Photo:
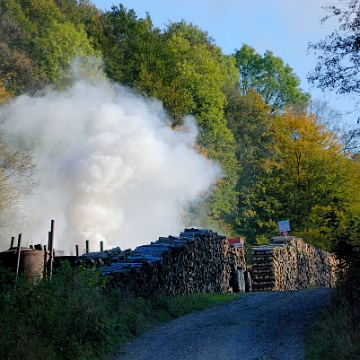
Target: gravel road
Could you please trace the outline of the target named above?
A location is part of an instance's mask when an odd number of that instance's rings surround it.
[[[218,305],[204,311],[190,314],[150,330],[135,340],[126,344],[117,355],[114,360],[212,360],[305,360],[304,349],[304,336],[307,329],[328,303],[330,299],[331,289],[311,289],[306,290],[283,292],[261,292],[249,293],[245,296],[227,304]]]

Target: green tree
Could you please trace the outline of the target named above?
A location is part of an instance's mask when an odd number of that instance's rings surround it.
[[[154,71],[151,75],[152,83],[156,85],[153,89],[150,82],[146,83],[147,91],[150,95],[155,96],[164,102],[166,108],[174,119],[174,126],[181,125],[181,117],[188,114],[193,115],[196,119],[200,129],[200,133],[197,140],[198,149],[209,158],[220,163],[225,175],[216,185],[208,203],[210,218],[222,224],[224,229],[229,226],[230,215],[236,207],[236,198],[235,194],[236,174],[235,144],[233,135],[227,126],[224,114],[224,108],[226,104],[226,97],[223,91],[225,87],[238,82],[238,74],[233,59],[222,54],[221,50],[211,42],[206,33],[191,24],[181,23],[170,23],[164,36],[166,42],[165,53],[159,66],[159,72]],[[147,71],[147,80],[150,78]]]
[[[225,114],[228,124],[234,135],[236,142],[236,154],[238,165],[237,191],[238,195],[237,212],[233,221],[236,227],[236,233],[246,237],[247,241],[254,243],[255,239],[262,231],[262,225],[259,216],[265,221],[264,214],[258,214],[258,210],[254,207],[259,195],[255,190],[260,180],[269,170],[268,163],[272,160],[276,153],[276,149],[274,141],[273,123],[270,105],[266,104],[260,94],[251,89],[243,96],[239,90],[239,85],[227,88],[226,92],[227,98],[227,105],[225,110]],[[266,202],[261,206],[263,213],[267,213],[264,208]]]
[[[158,60],[159,35],[160,31],[153,26],[150,16],[148,14],[145,19],[138,19],[134,9],[128,10],[122,5],[119,7],[113,6],[111,10],[107,12],[102,16],[101,20],[103,28],[103,35],[99,34],[98,40],[103,51],[105,66],[105,71],[109,78],[125,85],[136,87],[139,81],[141,69],[145,66],[147,68],[151,67],[153,63]]]
[[[234,55],[238,67],[240,72],[240,84],[243,92],[247,94],[249,87],[261,94],[266,104],[272,105],[272,112],[278,109],[283,110],[285,106],[294,105],[306,105],[310,99],[310,94],[303,91],[300,87],[300,80],[295,74],[290,66],[284,63],[282,59],[274,56],[272,52],[267,50],[263,56],[255,52],[255,49],[247,45],[243,45],[241,49],[236,51]]]
[[[91,21],[94,15],[94,14],[98,14],[98,10],[95,7],[90,0],[53,0],[55,4],[59,9],[63,15],[65,15],[68,20],[75,24],[86,24],[89,20]]]
[[[128,11],[121,4],[120,7],[113,6],[111,11],[105,13],[102,19],[104,27],[104,40],[102,46],[105,56],[106,73],[112,79],[141,91],[162,101],[174,128],[181,126],[184,115],[193,115],[198,123],[200,132],[197,141],[197,149],[209,158],[220,163],[224,171],[224,177],[216,184],[210,201],[201,205],[203,221],[212,219],[219,224],[228,224],[228,215],[234,210],[236,174],[236,162],[234,152],[234,138],[224,119],[224,109],[226,98],[223,92],[224,86],[238,81],[238,72],[232,57],[223,55],[220,49],[214,45],[208,35],[192,24],[181,23],[170,23],[164,33],[153,27],[149,14],[145,19],[138,19],[133,9]]]
[[[21,36],[17,38],[16,46],[15,50],[21,54],[25,54],[37,68],[37,78],[42,80],[42,85],[49,83],[56,83],[61,81],[65,72],[69,69],[72,59],[77,56],[82,57],[95,54],[84,28],[83,24],[73,24],[64,17],[56,6],[53,1],[41,0],[11,0],[7,1],[0,1],[1,17],[3,19],[7,17],[17,24]],[[11,44],[11,49],[15,46]]]

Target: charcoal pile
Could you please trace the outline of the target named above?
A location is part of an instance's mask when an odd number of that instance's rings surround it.
[[[311,286],[330,287],[334,287],[336,283],[336,277],[335,273],[336,267],[336,261],[334,255],[323,250],[317,249],[315,247],[304,242],[303,239],[291,237],[274,237],[271,244],[254,247],[252,251],[253,261],[252,278],[253,276],[253,291],[259,291],[274,290],[278,291],[303,289]]]

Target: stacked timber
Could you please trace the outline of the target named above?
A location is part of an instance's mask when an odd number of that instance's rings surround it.
[[[229,244],[229,262],[231,266],[235,271],[235,269],[242,270],[246,270],[247,266],[246,267],[245,250],[244,246],[237,246],[237,244]]]
[[[275,285],[274,262],[274,253],[275,245],[266,245],[262,246],[253,247],[252,252],[252,291],[268,291],[273,290]]]
[[[94,265],[98,267],[109,266],[110,264],[125,260],[131,251],[129,250],[123,251],[118,247],[112,249],[98,252],[92,252],[84,254],[80,256],[55,256],[54,261],[54,267],[59,267],[62,261],[68,261],[71,266],[87,265],[92,266]]]
[[[323,250],[317,249],[313,246],[306,243],[302,239],[293,237],[277,237],[272,239],[272,243],[268,245],[254,247],[252,251],[253,261],[253,290],[258,291],[273,290],[278,291],[303,289],[311,286],[330,287],[334,287],[336,283],[336,260],[334,255]]]
[[[290,245],[294,247],[297,251],[298,257],[298,263],[302,264],[302,268],[308,268],[307,274],[299,274],[303,282],[308,284],[308,286],[335,287],[337,278],[336,273],[338,263],[334,254],[331,254],[321,249],[318,249],[313,246],[306,243],[302,239],[294,238],[290,241]]]
[[[247,268],[245,253],[245,247],[243,246],[243,242],[239,243],[229,241],[229,261],[231,269],[230,287],[233,292],[247,292],[252,290],[252,284],[250,272],[248,266]]]
[[[214,293],[222,293],[230,291],[230,279],[232,270],[236,267],[246,268],[244,252],[243,248],[229,246],[226,237],[210,230],[198,229],[187,229],[178,236],[161,237],[157,241],[150,244],[141,246],[127,254],[126,259],[112,263],[101,268],[103,274],[109,276],[113,285],[121,288],[123,292],[146,297],[153,294],[180,295],[203,292]]]

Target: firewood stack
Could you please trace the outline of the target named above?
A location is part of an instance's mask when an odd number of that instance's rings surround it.
[[[252,269],[252,287],[253,291],[262,291],[273,290],[275,285],[274,262],[274,252],[275,246],[268,245],[253,247],[252,252],[252,262],[253,260]]]
[[[148,245],[140,246],[128,254],[124,260],[102,267],[103,275],[110,275],[112,284],[121,288],[123,292],[132,294],[136,296],[148,296],[154,294],[179,295],[203,292],[216,293],[222,293],[230,291],[229,287],[231,272],[235,265],[246,268],[244,253],[243,249],[229,246],[226,237],[210,230],[191,229],[187,229],[178,236],[162,237],[157,241]]]
[[[301,238],[287,237],[273,237],[272,244],[254,247],[252,252],[253,260],[253,290],[258,291],[273,290],[278,291],[302,289],[311,286],[334,287],[336,283],[336,278],[335,274],[336,266],[336,261],[334,255],[323,250],[317,249],[313,246],[306,243]]]
[[[238,246],[234,244],[229,244],[229,263],[232,269],[241,269],[246,270],[247,266],[245,258],[245,250],[244,246]]]

